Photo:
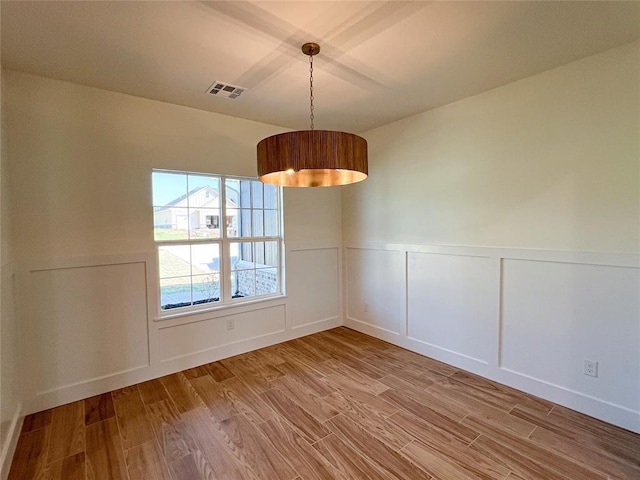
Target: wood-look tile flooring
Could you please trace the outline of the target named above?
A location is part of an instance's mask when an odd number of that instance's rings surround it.
[[[337,328],[31,415],[26,418],[9,476],[10,480],[47,479],[210,480],[260,479],[314,480],[335,479],[432,479],[451,480],[482,479],[640,479],[640,436],[605,423],[345,328]]]

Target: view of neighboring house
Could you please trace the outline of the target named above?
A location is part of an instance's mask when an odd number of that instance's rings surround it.
[[[165,206],[155,207],[154,212],[154,229],[182,230],[183,231],[190,230],[192,235],[214,237],[220,237],[220,192],[210,186],[206,185],[192,190],[187,194],[177,198]],[[226,220],[226,226],[237,225],[237,198],[231,198],[228,190],[226,204],[228,213]]]

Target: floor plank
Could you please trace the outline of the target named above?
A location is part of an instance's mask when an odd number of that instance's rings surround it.
[[[447,428],[438,428],[425,418],[421,418],[401,411],[389,418],[415,437],[424,446],[420,448],[429,447],[437,456],[455,463],[472,474],[483,475],[503,479],[510,471],[502,465],[497,463],[469,448],[469,439],[475,440],[479,436],[476,432],[458,424],[446,425]]]
[[[337,411],[351,419],[363,427],[393,448],[400,449],[412,441],[412,437],[404,430],[395,424],[387,420],[383,413],[370,405],[348,397],[339,392],[336,392],[324,398],[326,401],[334,406]]]
[[[321,333],[341,338],[342,340],[350,342],[356,345],[364,346],[363,350],[364,350],[371,354],[381,353],[388,349],[397,347],[389,343],[371,336],[364,335],[360,333],[345,327],[338,327]]]
[[[258,478],[292,480],[299,475],[285,459],[254,425],[247,420],[244,416],[240,415],[220,423],[229,447],[243,464],[255,472]]]
[[[441,479],[470,480],[495,480],[501,478],[482,473],[471,471],[448,456],[443,456],[435,449],[416,440],[404,448],[401,453],[435,478]]]
[[[306,347],[303,343],[298,346],[293,344],[299,339],[270,347],[281,355],[285,357],[289,363],[295,363],[317,378],[325,377],[320,366],[321,362],[329,358],[328,355],[321,357],[319,360],[305,352]]]
[[[132,448],[126,451],[125,457],[130,480],[172,480],[164,458],[161,453],[154,438],[153,439]]]
[[[161,379],[154,379],[149,381],[141,383],[137,385],[141,398],[144,404],[148,404],[163,400],[169,400],[169,394],[160,380]]]
[[[21,433],[25,433],[49,426],[51,423],[52,414],[52,410],[47,410],[45,411],[36,413],[28,415],[24,419],[22,428]]]
[[[54,408],[52,412],[51,428],[51,432],[47,457],[47,463],[52,463],[62,459],[76,454],[85,450],[85,423],[84,402],[80,401]]]
[[[361,358],[378,353],[385,350],[392,345],[383,342],[377,343],[364,340],[358,336],[355,337],[342,333],[350,331],[347,329],[342,330],[338,329],[328,331],[320,332],[315,336],[322,340],[332,341],[333,344],[339,347],[343,346],[350,350],[354,350],[358,353],[354,355]]]
[[[272,386],[280,391],[317,420],[322,423],[340,413],[330,404],[300,383],[293,378],[287,376],[283,376],[273,381]]]
[[[367,357],[362,360],[363,362],[373,366],[386,374],[384,375],[390,374],[411,382],[415,386],[422,388],[426,388],[434,383],[432,380],[424,375],[424,371],[419,369],[412,365],[397,359],[374,354]]]
[[[600,421],[593,419],[589,422],[581,419],[577,421],[571,418],[567,412],[554,414],[553,410],[549,415],[545,416],[534,414],[530,411],[516,406],[510,414],[564,437],[569,440],[582,444],[589,448],[595,449],[602,452],[611,457],[640,469],[640,439],[634,434],[622,430],[618,436],[608,428],[602,426]]]
[[[499,461],[516,473],[523,475],[530,475],[537,470],[541,470],[548,474],[552,472],[561,478],[600,480],[606,480],[607,476],[592,469],[588,466],[571,460],[554,452],[543,448],[531,440],[521,438],[494,425],[484,425],[481,429],[481,436],[472,443],[471,447],[487,454],[495,455]],[[519,466],[523,466],[523,470],[519,470]]]
[[[215,362],[204,365],[205,367],[213,379],[217,382],[221,382],[235,376],[233,373],[220,362]]]
[[[339,438],[332,434],[317,442],[313,446],[332,466],[338,472],[348,479],[371,480],[389,479],[389,477],[360,455]]]
[[[361,359],[371,354],[364,349],[364,344],[355,342],[351,342],[338,336],[325,332],[321,332],[313,336],[308,337],[316,342],[317,345],[332,352],[344,353],[356,358]]]
[[[190,380],[190,382],[199,396],[207,407],[216,418],[221,421],[231,418],[233,415],[238,414],[245,410],[250,411],[250,406],[244,409],[237,406],[237,402],[234,395],[230,393],[222,384],[215,381],[209,376]],[[257,423],[264,421],[258,414]],[[253,414],[249,413],[250,417]]]
[[[468,415],[468,411],[460,406],[456,403],[446,402],[442,398],[438,398],[421,391],[415,391],[411,389],[406,389],[401,386],[397,379],[392,382],[395,386],[379,395],[386,401],[420,417],[425,416],[436,418],[444,417],[454,422],[458,422]],[[388,381],[393,376],[389,376],[382,379],[382,381]]]
[[[276,350],[265,348],[260,349],[252,351],[252,355],[258,356],[259,361],[266,365],[269,365],[277,367],[281,364],[287,361],[286,357],[282,355]]]
[[[363,457],[368,458],[370,462],[374,463],[391,478],[402,480],[418,480],[422,479],[429,480],[430,476],[407,460],[368,432],[343,415],[339,415],[327,422],[328,426],[334,434],[342,439],[355,448]]]
[[[390,358],[400,360],[422,370],[428,370],[447,376],[451,375],[458,371],[458,369],[454,367],[411,351],[400,348],[389,348],[378,355]]]
[[[327,376],[323,380],[330,386],[336,386],[345,385],[376,395],[390,388],[376,379],[364,373],[360,372],[349,366],[333,359],[322,362],[330,371]]]
[[[342,396],[346,398],[350,404],[354,404],[367,411],[371,410],[381,417],[387,417],[392,415],[397,412],[400,408],[385,400],[381,395],[376,395],[366,391],[356,388],[348,382],[338,384],[334,384],[337,392]],[[332,394],[324,398],[327,400],[332,399],[336,396]]]
[[[122,445],[119,434],[116,418],[112,417],[105,420],[93,423],[86,427],[86,456],[87,478],[93,480],[127,480],[128,478]]]
[[[115,417],[115,410],[114,410],[112,397],[110,392],[104,394],[95,396],[84,400],[85,416],[85,425],[89,425],[98,422]]]
[[[184,413],[193,409],[198,408],[203,404],[189,380],[183,373],[180,372],[175,374],[166,376],[160,379],[167,392],[180,413]]]
[[[287,396],[279,390],[275,389],[271,389],[260,395],[270,407],[293,426],[306,438],[312,443],[326,436],[330,433],[324,426]]]
[[[204,366],[199,366],[188,369],[181,372],[187,379],[193,379],[209,375],[208,369],[203,365]]]
[[[463,411],[470,412],[461,422],[475,429],[479,423],[497,426],[501,429],[522,437],[526,437],[534,430],[535,425],[523,419],[513,416],[508,413],[493,407],[481,401],[479,401],[458,391],[454,394],[449,394],[446,389],[439,385],[435,385],[429,388],[429,392],[443,398],[450,398],[451,404],[455,404],[461,406]]]
[[[29,431],[20,435],[8,477],[9,480],[18,480],[42,478],[46,468],[46,460],[49,441],[50,427],[45,427]]]
[[[615,451],[620,453],[611,453],[615,456],[629,460],[636,466],[640,466],[640,437],[636,434],[621,428],[587,416],[580,413],[555,404],[548,416],[552,422],[557,422],[569,430],[581,433],[585,433],[593,438],[598,438],[610,445],[615,446]]]
[[[530,479],[521,476],[516,473],[512,472],[510,472],[510,473],[506,479],[504,480],[528,480]]]
[[[168,460],[168,463],[172,478],[175,480],[204,480],[208,478],[216,478],[208,470],[206,467],[204,469],[202,464],[198,465],[198,461],[192,454],[172,460]]]
[[[65,457],[48,465],[45,475],[45,480],[84,480],[87,476],[86,471],[85,452],[81,451],[73,455]]]
[[[420,440],[428,444],[431,438],[440,438],[444,435],[448,438],[454,439],[463,445],[468,445],[479,436],[479,433],[468,427],[452,420],[428,408],[418,404],[417,408],[412,409],[415,414],[404,410],[400,411],[389,417],[388,421],[393,424],[401,428],[410,434],[410,438]]]
[[[227,403],[234,409],[235,413],[241,413],[257,424],[274,417],[275,413],[258,395],[256,395],[247,384],[237,377],[234,377],[219,384],[221,394]]]
[[[299,363],[294,360],[289,359],[289,360],[278,365],[277,368],[286,376],[292,378],[303,385],[319,397],[323,397],[330,394],[335,390],[322,382],[319,375],[314,373]]]
[[[138,389],[134,387],[127,387],[127,388],[114,391],[112,396],[123,447],[126,450],[155,439],[154,433],[152,428],[143,403],[140,397]]]
[[[374,379],[378,379],[386,375],[385,371],[380,369],[376,366],[366,362],[364,358],[358,358],[347,353],[337,350],[331,354],[332,358],[330,359],[338,362],[342,365],[350,367],[353,369]]]
[[[242,380],[258,395],[271,388],[270,381],[283,375],[275,366],[260,361],[259,357],[248,353],[222,360],[221,363]]]
[[[260,429],[283,457],[287,459],[297,473],[306,480],[318,480],[339,479],[343,477],[331,467],[325,459],[299,434],[284,420],[279,418],[275,418],[261,424]]]
[[[238,470],[242,468],[251,469],[241,459],[237,451],[230,447],[230,441],[225,434],[223,424],[226,420],[217,420],[208,409],[202,407],[188,412],[181,415],[190,436],[198,444],[193,453],[193,459],[201,461],[200,471],[211,471],[215,479],[227,475],[235,475]]]
[[[330,354],[322,348],[318,348],[312,344],[311,345],[306,337],[301,337],[287,342],[287,345],[292,347],[302,358],[306,358],[311,360],[311,363],[320,363],[331,358]]]
[[[606,454],[588,447],[581,443],[569,441],[564,437],[539,427],[533,431],[529,438],[536,443],[548,450],[561,453],[577,462],[587,465],[594,469],[602,472],[618,480],[636,480],[640,477],[640,473],[637,467],[619,459],[615,459]]]
[[[190,435],[175,406],[170,400],[163,400],[147,405],[146,407],[151,424],[162,453],[168,463],[193,453],[197,450],[195,442]]]
[[[553,403],[534,396],[525,394],[514,389],[464,371],[458,371],[449,377],[454,382],[465,385],[469,387],[466,391],[467,394],[476,394],[478,398],[482,398],[490,404],[497,402],[511,408],[517,404],[545,415],[549,413],[553,407]],[[498,409],[498,405],[493,405]]]

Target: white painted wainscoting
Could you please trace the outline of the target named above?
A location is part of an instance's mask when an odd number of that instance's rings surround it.
[[[398,244],[350,244],[345,247],[345,283],[346,325],[357,330],[626,428],[640,433],[640,257],[635,255]],[[598,362],[598,378],[583,374],[584,359]]]
[[[22,374],[26,380],[23,413],[28,414],[185,369],[344,324],[341,312],[342,270],[341,246],[334,244],[306,244],[286,245],[287,295],[235,306],[213,308],[207,311],[159,319],[157,305],[156,257],[154,253],[59,258],[22,265],[18,272],[18,312],[21,326]],[[234,328],[229,330],[226,323],[233,319]]]
[[[0,266],[1,304],[0,347],[0,390],[2,394],[0,401],[0,478],[4,480],[8,475],[9,467],[17,445],[18,437],[22,427],[23,411],[20,395],[20,379],[18,369],[18,326],[15,314],[15,295],[16,277],[15,264],[11,261]]]

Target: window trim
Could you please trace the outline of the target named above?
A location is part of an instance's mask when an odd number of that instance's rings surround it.
[[[277,202],[278,236],[228,237],[227,228],[226,180],[232,180],[256,182],[257,178],[253,177],[163,169],[152,169],[152,174],[157,172],[190,176],[217,177],[220,181],[220,205],[219,210],[220,238],[195,238],[164,240],[153,240],[155,252],[156,268],[155,276],[157,297],[155,320],[166,320],[232,308],[236,308],[279,299],[286,298],[285,286],[284,261],[285,248],[284,235],[284,215],[283,192],[282,187],[276,187]],[[190,246],[199,244],[218,244],[220,255],[219,267],[220,285],[220,300],[211,302],[163,310],[162,305],[160,266],[160,247],[167,245],[181,245]],[[231,277],[232,270],[230,252],[232,243],[238,243],[273,242],[277,242],[278,254],[278,265],[276,266],[278,275],[278,292],[246,297],[232,298]],[[253,188],[251,188],[251,206],[249,210],[253,211]],[[155,221],[152,216],[152,236],[155,231]],[[152,200],[152,215],[156,206]],[[264,207],[257,209],[265,211]],[[189,188],[187,182],[187,196]]]

